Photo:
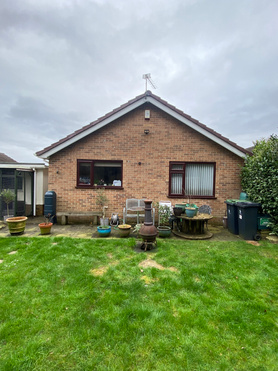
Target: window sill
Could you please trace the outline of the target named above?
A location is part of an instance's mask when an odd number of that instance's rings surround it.
[[[217,197],[213,196],[190,196],[191,199],[217,199]],[[167,198],[169,198],[182,199],[189,198],[189,196],[183,195],[167,195]]]
[[[121,190],[125,189],[123,187],[115,186],[103,186],[99,185],[99,186],[81,185],[79,185],[74,188],[79,189],[110,189]]]

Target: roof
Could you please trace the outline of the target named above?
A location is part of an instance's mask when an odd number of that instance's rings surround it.
[[[0,153],[0,163],[16,163],[16,161],[3,153]]]
[[[167,113],[181,122],[205,136],[239,156],[243,157],[250,152],[218,133],[198,121],[154,94],[150,91],[146,91],[145,93],[138,96],[110,112],[78,130],[55,143],[47,147],[40,151],[36,152],[36,155],[41,158],[46,159],[56,153],[81,139],[105,126],[142,105],[146,103],[150,103]]]
[[[22,171],[26,170],[27,171],[33,171],[41,169],[48,169],[48,165],[47,165],[43,163],[22,163],[14,162],[12,163],[0,163],[0,168],[3,169],[14,169]]]

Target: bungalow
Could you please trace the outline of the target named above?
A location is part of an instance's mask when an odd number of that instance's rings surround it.
[[[224,202],[227,198],[238,198],[241,191],[240,176],[240,169],[244,162],[244,157],[251,152],[234,143],[150,92],[146,91],[118,108],[35,154],[39,157],[49,161],[49,176],[48,189],[57,192],[57,211],[78,212],[95,211],[99,209],[96,203],[96,196],[99,188],[103,189],[108,199],[108,215],[117,212],[121,218],[126,199],[135,198],[141,199],[148,198],[154,201],[169,200],[172,204],[190,201],[198,205],[206,204],[211,207],[215,219],[222,220],[226,209]]]
[[[5,189],[9,189],[13,191],[16,199],[9,206],[9,215],[19,216],[23,215],[30,216],[43,215],[44,201],[44,195],[47,190],[48,182],[48,167],[43,163],[19,163],[3,153],[0,153],[0,193]],[[3,200],[0,201],[0,216],[3,217],[7,215],[7,207]]]

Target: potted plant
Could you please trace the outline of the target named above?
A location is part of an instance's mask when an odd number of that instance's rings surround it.
[[[7,210],[7,214],[8,215],[4,216],[4,221],[6,221],[6,219],[10,217],[9,212],[9,204],[15,200],[15,195],[14,191],[13,191],[9,189],[4,189],[0,194],[0,195],[5,203],[6,203]]]
[[[171,216],[171,211],[170,206],[166,205],[160,205],[158,204],[159,224],[159,225],[157,228],[158,233],[160,237],[169,237],[171,234],[171,228],[169,225],[169,220]]]
[[[96,204],[99,205],[101,208],[102,214],[102,218],[100,218],[100,225],[103,226],[108,226],[109,224],[109,219],[105,217],[105,209],[109,207],[104,204],[107,204],[108,200],[105,194],[104,195],[104,191],[99,189],[98,191],[97,189]]]
[[[120,224],[122,225],[118,225],[118,226],[120,237],[128,237],[130,233],[131,229],[131,225],[125,224]]]
[[[101,226],[97,226],[97,231],[100,237],[106,237],[110,235],[111,231],[111,226],[107,225],[103,225]]]
[[[140,224],[136,224],[133,229],[133,232],[136,233],[137,238],[139,238],[139,234],[141,227],[142,229],[143,223],[138,223]]]
[[[50,234],[51,232],[51,228],[53,224],[52,222],[53,216],[52,216],[49,214],[45,216],[45,222],[38,225],[40,229],[42,235]]]
[[[196,216],[198,211],[198,207],[195,204],[189,203],[187,205],[186,203],[185,212],[187,217],[192,217]]]

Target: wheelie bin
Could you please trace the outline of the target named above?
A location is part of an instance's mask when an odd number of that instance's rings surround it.
[[[258,211],[261,205],[260,203],[250,202],[237,202],[238,216],[238,229],[240,237],[244,238],[246,240],[258,240],[260,239],[260,235],[258,232]]]
[[[229,199],[225,201],[225,202],[227,206],[227,225],[229,232],[233,233],[233,234],[237,235],[239,234],[238,223],[238,215],[237,202],[241,202],[239,201],[241,200]]]

